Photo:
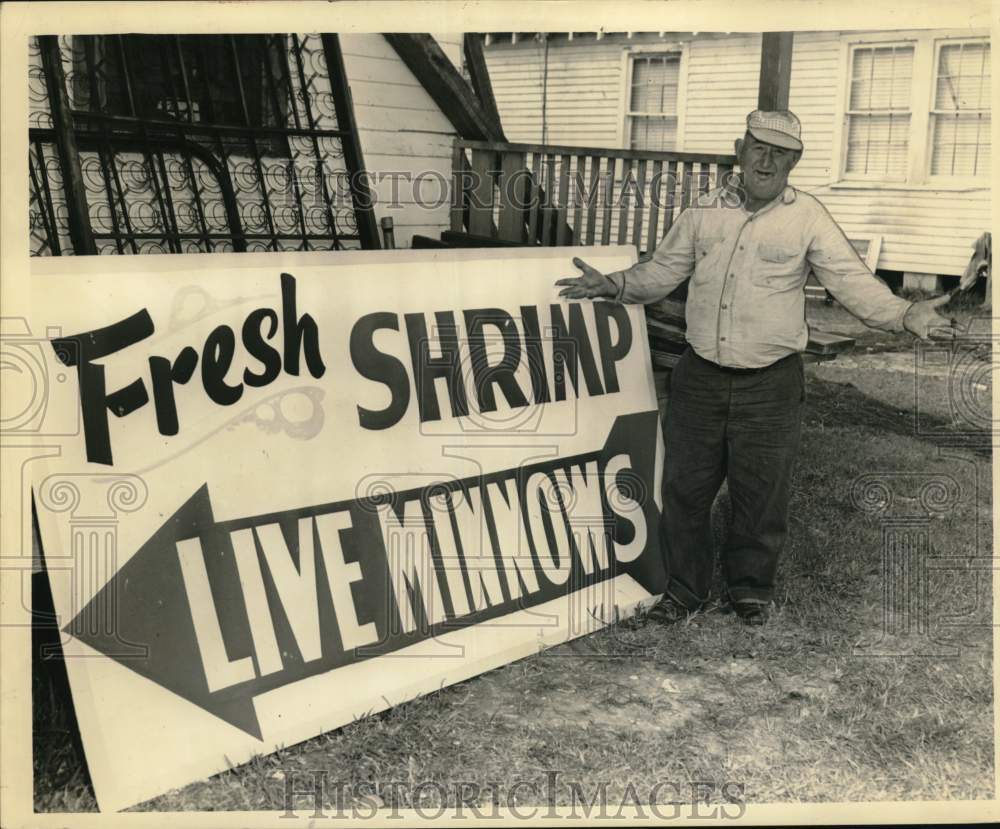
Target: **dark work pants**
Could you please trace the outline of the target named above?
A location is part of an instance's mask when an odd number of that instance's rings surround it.
[[[777,562],[786,537],[791,475],[798,447],[805,385],[802,358],[796,353],[758,371],[744,372],[729,371],[705,360],[688,348],[672,371],[664,432],[666,450],[663,477],[663,513],[661,527],[668,573],[667,593],[693,611],[708,598],[714,567],[710,509],[723,481],[727,479],[732,508],[732,523],[721,555],[730,600],[772,600]]]

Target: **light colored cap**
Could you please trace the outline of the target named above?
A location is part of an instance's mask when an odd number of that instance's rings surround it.
[[[762,142],[789,149],[800,151],[804,148],[801,139],[801,125],[799,119],[791,112],[786,110],[778,111],[766,111],[756,110],[747,115],[747,131],[757,139]]]

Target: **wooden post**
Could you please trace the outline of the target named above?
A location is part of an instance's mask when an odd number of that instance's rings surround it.
[[[793,43],[793,32],[763,32],[758,95],[758,109],[770,111],[788,109]]]
[[[646,174],[647,163],[646,159],[640,159],[638,163],[637,188],[637,195],[633,218],[633,234],[632,243],[636,247],[637,253],[641,253],[643,224],[645,208],[644,209]]]
[[[586,186],[584,175],[585,171],[586,157],[579,154],[576,158],[574,192],[573,197],[574,207],[572,232],[572,244],[576,246],[581,244],[582,240],[583,208],[583,192]]]
[[[56,135],[56,147],[63,176],[63,184],[67,205],[70,235],[75,255],[97,255],[97,251],[89,218],[89,210],[76,140],[72,115],[67,97],[64,71],[62,65],[57,35],[40,35],[38,38],[54,130]]]
[[[506,140],[500,127],[501,119],[497,106],[483,50],[483,35],[478,33],[464,33],[463,44],[466,63],[473,89],[480,103],[487,114],[495,123],[499,131],[497,138],[501,140]]]
[[[374,197],[369,189],[357,124],[354,115],[352,98],[338,35],[325,33],[321,37],[327,65],[338,128],[350,133],[340,141],[349,174],[349,182],[361,246],[365,249],[377,249],[381,247],[374,209]]]
[[[664,222],[663,233],[664,235],[671,229],[674,219],[674,209],[676,200],[677,178],[679,166],[675,160],[668,161],[666,202],[664,213]],[[683,176],[683,165],[679,167]]]
[[[506,152],[500,154],[500,177],[498,189],[499,203],[499,222],[498,233],[500,239],[520,243],[524,242],[527,182],[526,153]]]
[[[609,157],[606,164],[605,191],[602,205],[602,216],[601,245],[610,245],[612,219],[613,215],[613,203],[615,196],[615,175],[617,164],[617,158]]]
[[[594,244],[596,224],[596,215],[600,201],[599,195],[601,164],[601,157],[594,154],[591,158],[590,180],[588,192],[586,237],[585,244],[590,245]]]
[[[380,219],[380,225],[383,233],[384,243],[384,248],[388,250],[395,249],[394,228],[393,218],[390,216],[386,216]]]
[[[658,221],[660,206],[660,194],[662,190],[662,161],[656,160],[653,164],[653,170],[650,185],[650,200],[648,234],[646,246],[647,253],[653,253],[659,241],[657,234],[658,230]]]
[[[493,221],[494,189],[494,176],[496,169],[496,153],[488,150],[473,150],[471,162],[473,176],[470,194],[470,211],[468,223],[469,234],[496,237],[498,233]]]
[[[468,208],[468,201],[466,191],[465,170],[468,166],[464,149],[456,142],[453,147],[452,166],[452,186],[450,212],[450,229],[454,232],[463,232],[465,228],[466,215]]]
[[[541,186],[542,154],[535,151],[532,155],[532,167],[530,172],[529,187],[527,191],[529,208],[528,219],[528,244],[535,245],[538,241],[538,215],[541,197]]]
[[[555,189],[555,154],[545,154],[545,187],[540,189],[538,196],[541,200],[544,192],[545,203],[542,214],[542,223],[541,244],[545,246],[554,246],[552,229],[556,211],[554,195]]]
[[[560,157],[559,172],[559,186],[558,195],[556,241],[556,246],[563,246],[567,244],[567,239],[572,233],[567,223],[568,213],[570,155],[564,154]]]
[[[619,202],[618,229],[617,244],[622,245],[626,244],[628,223],[628,196],[629,192],[630,181],[634,190],[634,179],[632,175],[632,161],[628,159],[623,158],[622,169],[622,189],[619,195]]]
[[[499,122],[494,120],[480,102],[468,83],[461,75],[433,37],[425,33],[408,34],[382,33],[384,37],[453,125],[460,136],[467,139],[505,141]]]

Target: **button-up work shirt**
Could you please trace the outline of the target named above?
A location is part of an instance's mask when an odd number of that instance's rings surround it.
[[[687,341],[701,357],[726,367],[760,368],[807,347],[808,330],[805,318],[805,285],[810,269],[837,301],[868,326],[889,331],[903,331],[902,319],[911,303],[898,297],[871,273],[829,213],[817,199],[788,185],[780,196],[753,213],[743,207],[737,191],[727,186],[706,194],[696,205],[682,212],[650,260],[608,275],[618,289],[618,301],[645,304],[664,298],[685,280],[690,279],[686,305]]]

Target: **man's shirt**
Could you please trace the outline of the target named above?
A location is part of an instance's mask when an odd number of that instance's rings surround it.
[[[696,205],[682,212],[650,260],[608,275],[618,288],[618,301],[645,304],[661,299],[690,277],[686,307],[687,341],[701,357],[726,367],[760,368],[807,347],[808,330],[805,318],[805,285],[810,269],[837,301],[868,326],[889,331],[903,331],[902,319],[911,303],[898,297],[869,271],[837,224],[817,199],[788,185],[778,198],[753,213],[744,208],[738,190],[726,185],[703,196]]]

